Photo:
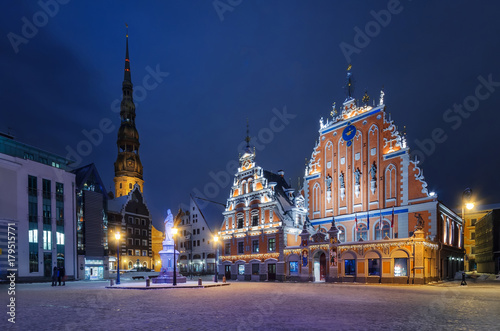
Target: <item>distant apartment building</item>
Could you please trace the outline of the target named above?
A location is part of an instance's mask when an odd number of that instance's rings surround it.
[[[215,273],[216,261],[216,245],[214,242],[214,237],[217,233],[215,228],[221,223],[222,218],[219,211],[213,215],[204,215],[195,198],[191,197],[188,211],[179,209],[174,221],[175,225],[178,229],[178,233],[176,237],[176,246],[179,253],[179,260],[178,260],[180,271],[185,275],[209,273],[210,274]]]
[[[476,225],[479,220],[485,216],[494,209],[500,209],[500,203],[498,204],[494,204],[482,205],[476,206],[471,210],[464,209],[464,237],[465,259],[465,270],[470,271],[477,270],[476,249],[477,251],[476,242]]]
[[[0,192],[0,223],[9,224],[15,223],[16,241],[16,265],[18,280],[33,281],[46,281],[50,280],[54,267],[64,267],[69,280],[75,278],[76,272],[75,219],[75,175],[68,170],[69,160],[57,155],[17,141],[12,136],[0,133],[0,176],[2,188]],[[5,235],[6,227],[2,227],[0,235],[0,262],[1,278],[5,277],[8,250],[5,246]]]
[[[116,259],[117,242],[114,235],[119,231],[121,235],[119,243],[120,259],[120,269],[124,270],[142,267],[149,268],[153,268],[153,259],[151,237],[152,222],[150,212],[145,202],[139,186],[137,183],[127,195],[108,200],[108,238],[110,262],[110,268],[116,270]]]

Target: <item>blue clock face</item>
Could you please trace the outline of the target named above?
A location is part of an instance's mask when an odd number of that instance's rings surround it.
[[[344,130],[342,134],[342,137],[347,143],[348,148],[352,143],[352,139],[353,139],[357,131],[354,125],[349,124]]]

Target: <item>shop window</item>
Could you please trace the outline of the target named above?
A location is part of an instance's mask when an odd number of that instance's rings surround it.
[[[374,276],[380,276],[380,259],[368,259],[368,274]]]
[[[245,266],[243,264],[239,264],[241,265],[238,265],[238,275],[244,275],[245,271]]]
[[[259,263],[253,263],[252,266],[252,275],[259,275]]]
[[[394,261],[394,276],[407,276],[407,270],[408,258],[395,258]]]
[[[289,266],[290,274],[298,274],[299,270],[298,261],[291,261],[290,263],[289,261]]]
[[[345,262],[345,275],[349,275],[354,276],[356,275],[355,264],[355,259],[346,259]]]

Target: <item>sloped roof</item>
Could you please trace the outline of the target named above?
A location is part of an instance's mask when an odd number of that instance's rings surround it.
[[[128,196],[122,196],[113,199],[109,199],[108,202],[108,211],[119,213],[120,213],[123,207],[127,201]]]
[[[225,210],[225,206],[214,202],[210,202],[205,200],[203,200],[197,197],[191,197],[194,202],[198,208],[207,225],[212,232],[213,233],[217,233],[220,229],[224,220],[224,218],[222,214]]]
[[[267,179],[269,183],[274,182],[278,185],[275,186],[275,193],[278,199],[281,204],[286,210],[293,205],[288,195],[284,190],[292,189],[283,176],[274,173],[266,170],[264,170],[264,177]]]
[[[99,183],[102,192],[107,198],[107,192],[94,163],[92,163],[85,166],[76,169],[70,172],[75,173],[75,184],[77,190],[82,190],[83,186],[92,175],[94,176],[96,181]]]

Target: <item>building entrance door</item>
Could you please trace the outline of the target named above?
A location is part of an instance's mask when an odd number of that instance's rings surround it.
[[[50,252],[45,252],[44,255],[44,277],[49,277],[49,279],[52,275],[52,253]]]
[[[268,281],[275,281],[276,279],[276,264],[268,264]]]
[[[231,265],[225,265],[225,274],[226,280],[230,280],[231,278]]]
[[[315,255],[314,260],[314,265],[313,263],[314,271],[314,281],[318,282],[323,281],[325,281],[326,269],[326,256],[324,252],[319,252]]]

